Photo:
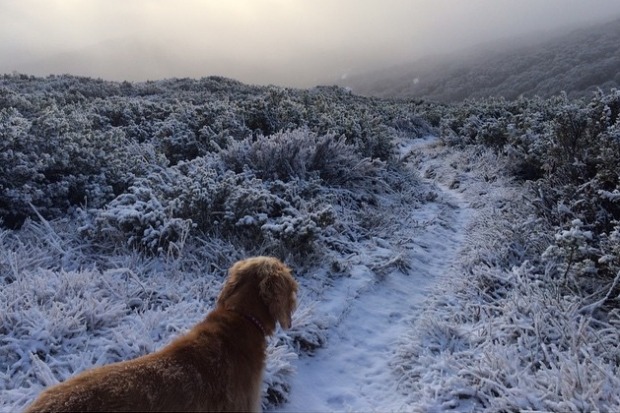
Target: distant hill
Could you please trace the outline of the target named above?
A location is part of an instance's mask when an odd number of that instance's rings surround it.
[[[612,22],[573,31],[565,35],[557,36],[545,41],[531,42],[527,45],[506,45],[500,48],[473,51],[467,55],[456,55],[427,59],[375,72],[350,76],[340,82],[340,86],[349,87],[357,94],[384,97],[407,98],[420,98],[441,102],[455,102],[470,98],[479,98],[491,96],[502,96],[508,99],[514,99],[522,95],[548,97],[564,91],[571,97],[589,96],[598,86],[606,90],[620,87],[620,19]]]

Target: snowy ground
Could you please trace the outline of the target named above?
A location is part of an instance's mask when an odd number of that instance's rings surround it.
[[[378,273],[374,263],[388,260],[396,254],[386,240],[377,239],[365,244],[351,263],[350,277],[341,279],[313,304],[318,317],[331,321],[328,328],[327,343],[315,352],[301,357],[296,363],[296,372],[291,381],[290,401],[277,410],[283,411],[325,412],[330,411],[410,411],[412,407],[410,397],[398,387],[402,377],[396,356],[403,338],[410,332],[428,296],[436,292],[454,276],[451,265],[462,243],[471,211],[459,193],[443,185],[430,182],[437,190],[437,200],[424,205],[421,209],[409,209],[410,216],[401,217],[403,222],[416,222],[416,226],[403,229],[411,233],[406,244],[399,246],[405,251],[407,269],[392,268]],[[400,153],[405,157],[412,151],[424,151],[425,147],[438,143],[433,137],[404,143]]]
[[[380,201],[386,212],[380,233],[355,243],[355,252],[337,259],[339,268],[334,274],[333,261],[300,275],[301,301],[293,322],[298,325],[289,333],[280,332],[270,345],[264,388],[277,388],[289,400],[277,408],[283,411],[360,411],[411,410],[411,400],[398,384],[403,375],[397,357],[402,352],[403,338],[410,332],[428,297],[438,292],[451,278],[450,265],[462,242],[470,212],[462,196],[434,179],[426,179],[427,202],[410,203],[414,198],[394,192]],[[9,232],[1,233],[3,272],[12,280],[0,294],[0,302],[5,310],[0,316],[3,337],[0,355],[7,364],[0,372],[3,384],[0,412],[20,409],[46,385],[51,385],[91,366],[132,358],[157,349],[204,317],[212,305],[222,279],[202,274],[223,274],[228,263],[243,257],[219,256],[230,248],[225,245],[205,245],[201,253],[210,258],[203,261],[195,250],[183,261],[145,260],[139,256],[99,257],[95,263],[81,252],[79,242],[71,239],[72,230],[59,223],[30,223],[17,239]],[[438,144],[437,138],[427,138],[402,142],[401,157],[405,159],[413,154],[424,157],[425,150]],[[412,172],[417,176],[433,168],[433,159],[421,162],[411,162]],[[294,337],[313,344],[297,350],[301,354],[296,361]]]
[[[461,149],[444,146],[434,137],[401,142],[401,158],[411,166],[412,179],[425,181],[411,193],[391,191],[380,200],[381,216],[367,216],[380,222],[374,234],[350,241],[348,252],[328,255],[320,265],[299,269],[300,303],[289,332],[278,331],[269,344],[263,399],[266,411],[459,411],[616,411],[620,403],[620,381],[617,374],[620,315],[613,313],[609,323],[583,316],[581,303],[568,296],[553,294],[556,280],[533,270],[524,259],[544,252],[548,242],[527,230],[535,224],[524,191],[501,173],[503,160],[491,151],[473,147]],[[19,411],[44,388],[89,367],[139,356],[158,349],[203,318],[212,307],[229,264],[246,255],[217,239],[184,252],[182,258],[147,258],[138,254],[89,257],[82,252],[81,240],[72,238],[71,222],[29,222],[19,235],[0,230],[0,340],[0,412]]]

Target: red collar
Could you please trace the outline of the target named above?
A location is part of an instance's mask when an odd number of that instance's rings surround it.
[[[229,309],[229,311],[231,311],[243,317],[254,325],[258,330],[262,332],[263,336],[267,336],[268,335],[262,323],[255,317],[249,314],[244,313],[236,310],[237,309]]]

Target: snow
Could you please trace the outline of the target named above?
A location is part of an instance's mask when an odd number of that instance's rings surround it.
[[[296,364],[296,372],[291,381],[290,401],[275,411],[329,412],[334,411],[409,411],[412,407],[408,396],[399,389],[400,376],[396,358],[400,341],[409,333],[425,302],[426,298],[450,279],[450,266],[463,239],[469,214],[467,203],[456,192],[440,187],[440,200],[409,211],[410,215],[419,223],[416,227],[409,228],[411,235],[406,246],[409,270],[404,272],[396,269],[378,276],[376,263],[388,260],[395,255],[387,240],[376,238],[364,244],[356,257],[352,258],[350,276],[340,280],[323,295],[315,306],[321,308],[316,317],[331,320],[326,345],[312,354],[300,358]],[[437,143],[433,137],[403,143],[400,156],[405,156],[412,150]]]

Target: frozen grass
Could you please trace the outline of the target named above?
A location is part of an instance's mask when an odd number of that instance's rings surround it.
[[[27,224],[18,236],[4,237],[1,248],[3,273],[2,288],[0,295],[0,363],[3,367],[0,376],[3,396],[0,410],[12,411],[20,408],[46,385],[52,384],[88,367],[132,358],[153,351],[203,317],[221,282],[222,276],[208,273],[201,277],[174,270],[175,263],[146,260],[137,255],[102,257],[90,260],[87,254],[73,250],[71,239],[58,236],[60,229],[46,223],[48,232],[43,233],[39,225]],[[63,265],[64,261],[74,263],[68,269]]]
[[[494,412],[524,410],[547,411],[617,411],[620,407],[619,350],[617,344],[620,337],[618,312],[614,310],[605,318],[595,318],[587,310],[592,297],[585,301],[567,293],[562,280],[552,276],[553,271],[539,262],[535,265],[526,259],[538,259],[550,241],[543,228],[538,227],[522,191],[502,178],[502,160],[487,152],[477,153],[471,148],[460,154],[439,149],[433,154],[439,161],[430,173],[450,186],[459,181],[458,190],[477,210],[468,230],[468,237],[452,270],[454,274],[433,298],[405,340],[395,363],[401,369],[402,387],[420,411],[469,410]]]
[[[76,234],[65,220],[37,223],[30,221],[18,232],[3,231],[0,235],[0,267],[2,271],[0,294],[0,412],[21,410],[44,387],[61,381],[78,372],[93,366],[129,359],[157,350],[204,318],[213,306],[229,265],[246,254],[219,240],[199,240],[184,252],[182,259],[163,257],[147,257],[136,253],[102,255],[94,253],[92,246],[84,245],[79,248]],[[291,361],[297,357],[293,350],[296,340],[294,331],[286,336],[280,331],[269,347],[264,392],[266,403],[281,401],[286,393],[286,377],[291,373]]]

